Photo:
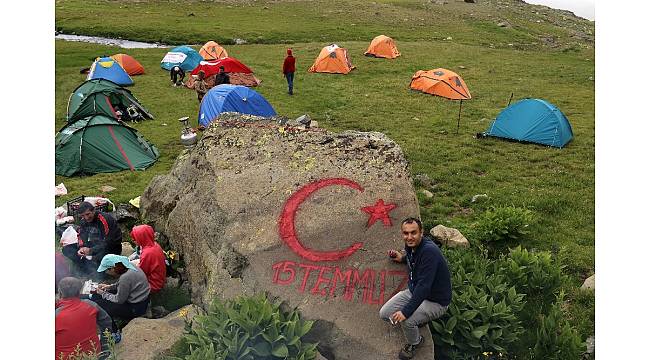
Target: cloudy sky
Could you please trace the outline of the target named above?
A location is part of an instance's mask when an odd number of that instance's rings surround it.
[[[591,20],[595,20],[595,14],[594,7],[595,0],[523,0],[528,3],[548,6],[554,8],[562,9],[571,11],[578,16]]]

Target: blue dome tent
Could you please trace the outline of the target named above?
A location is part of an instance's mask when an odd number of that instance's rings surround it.
[[[161,61],[161,68],[169,71],[173,67],[177,65],[183,70],[187,72],[192,70],[204,59],[197,51],[192,48],[188,46],[180,46],[175,48],[174,48],[167,53]]]
[[[267,117],[276,115],[276,112],[264,97],[255,91],[245,86],[237,85],[222,84],[212,88],[206,94],[201,103],[198,118],[198,123],[203,126],[207,127],[211,121],[223,112],[236,112],[240,113]]]
[[[573,137],[571,125],[565,115],[555,106],[544,100],[538,99],[524,99],[509,106],[501,112],[483,135],[498,137],[520,141],[536,143],[549,146],[561,148],[565,146]]]
[[[99,79],[105,79],[121,86],[128,86],[133,85],[133,81],[127,73],[117,61],[109,57],[103,57],[101,58],[97,58],[93,63],[89,72],[86,80]]]

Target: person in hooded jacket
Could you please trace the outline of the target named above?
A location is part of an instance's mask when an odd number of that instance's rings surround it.
[[[164,287],[166,279],[166,271],[165,256],[161,247],[154,239],[154,229],[148,225],[137,225],[132,228],[131,237],[141,249],[140,254],[140,258],[135,262],[145,274],[149,283],[151,292],[154,293],[160,290]]]
[[[288,86],[288,94],[293,96],[293,82],[295,71],[295,58],[292,54],[292,49],[287,49],[287,55],[283,62],[283,66],[282,70],[284,75],[287,80]]]

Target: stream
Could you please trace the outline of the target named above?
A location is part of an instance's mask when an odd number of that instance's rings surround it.
[[[77,35],[63,34],[58,33],[55,35],[55,39],[70,41],[81,42],[95,43],[105,45],[113,46],[117,46],[123,48],[131,49],[142,48],[165,48],[172,46],[158,43],[150,43],[142,42],[120,39],[116,39],[100,37],[90,36]]]

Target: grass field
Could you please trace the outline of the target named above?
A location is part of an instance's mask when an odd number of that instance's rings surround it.
[[[352,2],[347,6],[336,6],[334,1],[248,1],[244,2],[126,1],[56,1],[56,25],[59,30],[87,35],[119,36],[134,40],[197,44],[211,39],[228,45],[235,38],[246,39],[250,44],[225,46],[229,54],[249,66],[263,82],[257,89],[282,116],[295,117],[307,113],[327,130],[339,131],[348,129],[384,132],[401,146],[410,163],[412,174],[425,173],[435,182],[433,201],[421,199],[421,214],[428,224],[452,224],[463,231],[490,205],[513,205],[533,210],[539,216],[524,247],[562,252],[567,271],[576,286],[594,272],[594,148],[595,138],[594,51],[592,42],[575,34],[593,34],[593,23],[544,10],[507,1],[482,1],[475,5],[453,0],[444,6],[422,1],[396,1]],[[133,125],[162,152],[159,162],[144,172],[124,172],[72,178],[56,177],[56,183],[64,182],[70,192],[69,197],[97,194],[102,184],[118,188],[108,195],[116,204],[140,195],[154,175],[167,173],[181,149],[179,117],[190,116],[195,127],[198,105],[194,91],[170,87],[168,74],[158,66],[167,49],[123,49],[98,45],[56,41],[56,129],[64,125],[67,100],[71,91],[85,79],[78,70],[89,66],[95,56],[126,52],[142,62],[147,74],[135,77],[131,91],[157,118]],[[477,140],[472,136],[482,131],[507,103],[512,92],[515,100],[526,97],[544,98],[559,107],[572,123],[574,138],[564,150],[492,139]],[[459,134],[455,134],[459,103],[410,91],[407,85],[416,70],[443,67],[461,74],[474,98],[464,102]],[[333,41],[348,49],[355,70],[346,76],[306,73],[319,50]],[[372,38],[382,33],[395,38],[402,56],[393,61],[362,56]],[[280,68],[288,43],[298,60],[294,96],[288,96]],[[581,298],[585,306],[576,308],[576,316],[584,318],[594,303]],[[472,195],[488,193],[488,202],[471,204]],[[495,24],[506,19],[513,27],[502,28]],[[554,39],[550,45],[541,38]]]

